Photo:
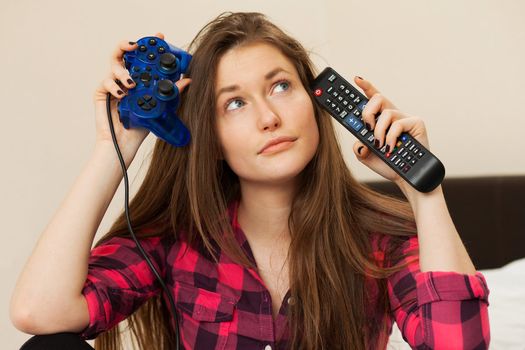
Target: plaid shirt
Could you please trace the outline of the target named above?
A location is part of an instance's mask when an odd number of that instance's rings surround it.
[[[183,239],[176,240],[170,236],[142,238],[141,242],[174,297],[178,312],[181,344],[186,349],[244,349],[285,349],[289,334],[286,321],[287,306],[290,301],[290,291],[286,294],[277,317],[273,320],[270,294],[258,273],[234,263],[224,254],[220,255],[219,264],[215,264],[207,255],[188,246]],[[390,335],[393,321],[397,323],[405,340],[415,349],[487,349],[490,339],[488,312],[488,288],[483,275],[479,272],[469,275],[452,272],[420,272],[418,260],[412,257],[408,267],[390,276],[387,282],[391,311],[387,321]],[[89,324],[80,334],[85,339],[93,339],[100,333],[109,329],[130,315],[149,298],[163,291],[161,287],[131,238],[113,237],[91,252],[88,275],[82,292],[87,300],[90,318]],[[249,244],[237,221],[238,201],[233,201],[228,210],[236,238],[248,257],[255,263]],[[374,234],[372,240],[375,258],[382,261],[385,241],[377,239],[380,234]],[[405,253],[418,249],[417,235],[407,239],[402,248]],[[373,302],[368,313],[380,317]],[[376,341],[372,339],[370,343],[372,348]],[[369,283],[370,288],[374,288],[375,283]]]

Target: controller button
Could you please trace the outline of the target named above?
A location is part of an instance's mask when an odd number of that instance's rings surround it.
[[[176,68],[177,66],[177,59],[175,55],[171,53],[166,53],[161,56],[160,62],[160,66],[165,69],[167,70],[171,70]]]
[[[152,108],[156,107],[157,103],[155,99],[152,99],[149,103],[149,104]]]
[[[152,98],[152,96],[150,95],[144,95],[143,97],[145,101],[149,102]]]
[[[151,80],[151,74],[147,72],[144,72],[140,74],[140,79],[145,82]]]
[[[147,66],[146,69],[148,72],[152,70],[153,69],[149,66]]]
[[[174,94],[175,93],[173,81],[167,79],[163,79],[158,83],[158,87],[160,95],[165,96],[170,96]]]
[[[140,52],[144,52],[148,50],[147,49],[145,45],[141,45],[140,47],[139,45],[139,50]]]
[[[149,39],[148,44],[152,46],[155,46],[157,44],[157,40],[155,39]]]
[[[152,109],[152,108],[149,104],[145,104],[142,106],[141,107],[143,110],[148,111]]]
[[[132,75],[132,77],[135,81],[136,80],[139,78],[139,74],[135,73]]]
[[[159,47],[157,51],[158,51],[159,54],[161,54],[165,53],[165,48],[163,47]]]
[[[139,72],[140,70],[140,68],[136,66],[134,67],[133,68],[134,73],[135,72]]]
[[[137,103],[139,106],[143,106],[145,103],[145,101],[141,98],[140,97],[137,101]]]
[[[152,53],[151,53],[147,55],[147,58],[150,60],[154,60],[156,57],[156,55]]]

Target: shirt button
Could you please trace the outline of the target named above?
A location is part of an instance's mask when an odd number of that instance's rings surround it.
[[[272,347],[270,345],[266,345],[264,349],[265,350],[272,350]]]

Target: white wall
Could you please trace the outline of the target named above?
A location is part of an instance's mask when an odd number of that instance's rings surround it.
[[[16,330],[8,319],[8,304],[16,279],[40,234],[66,194],[94,146],[94,119],[92,95],[95,88],[108,71],[110,54],[120,40],[133,40],[162,31],[168,41],[185,48],[204,24],[223,11],[261,11],[316,53],[313,60],[322,68],[328,64],[350,79],[357,74],[370,80],[404,112],[424,117],[429,134],[431,150],[444,162],[448,177],[525,173],[522,137],[525,126],[523,107],[525,47],[524,1],[443,0],[439,1],[274,1],[108,1],[2,1],[0,16],[0,65],[2,69],[0,89],[3,134],[0,143],[3,163],[1,175],[1,210],[4,229],[0,268],[3,287],[0,291],[0,331],[4,348],[18,348],[28,336]],[[358,179],[380,179],[356,160],[351,150],[355,138],[338,126],[348,163]],[[136,189],[147,164],[140,170],[141,162],[151,149],[154,139],[150,134],[129,171],[131,180],[138,174],[132,190]],[[99,235],[106,230],[123,205],[123,190],[121,186],[99,230]]]

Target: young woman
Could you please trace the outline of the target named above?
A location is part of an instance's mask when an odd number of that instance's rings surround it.
[[[358,141],[353,146],[357,159],[385,178],[396,183],[408,199],[404,202],[376,193],[354,179],[344,161],[330,117],[314,101],[308,87],[317,73],[302,45],[258,13],[223,13],[203,28],[188,47],[193,56],[187,76],[176,83],[181,93],[180,118],[191,131],[191,144],[177,149],[157,139],[146,179],[129,206],[134,228],[173,296],[177,307],[181,345],[187,349],[385,349],[394,320],[413,348],[482,349],[489,345],[488,290],[484,277],[475,270],[448,213],[441,186],[426,194],[417,192]],[[97,140],[94,152],[74,187],[40,239],[19,280],[11,305],[13,322],[21,330],[35,335],[65,332],[58,341],[77,333],[83,339],[95,339],[96,349],[116,349],[121,342],[118,323],[126,317],[140,349],[175,349],[173,320],[165,294],[130,237],[124,213],[90,253],[95,232],[122,178],[110,135],[105,108],[106,92],[114,96],[113,119],[127,166],[149,131],[124,129],[119,122],[115,103],[134,85],[122,62],[123,52],[135,49],[137,44],[125,42],[114,53],[111,73],[95,93]],[[393,147],[400,133],[407,132],[429,148],[424,122],[399,110],[368,81],[356,76],[354,82],[370,98],[362,117],[375,135],[378,147]],[[30,339],[34,350],[39,339],[56,339],[57,335]]]

